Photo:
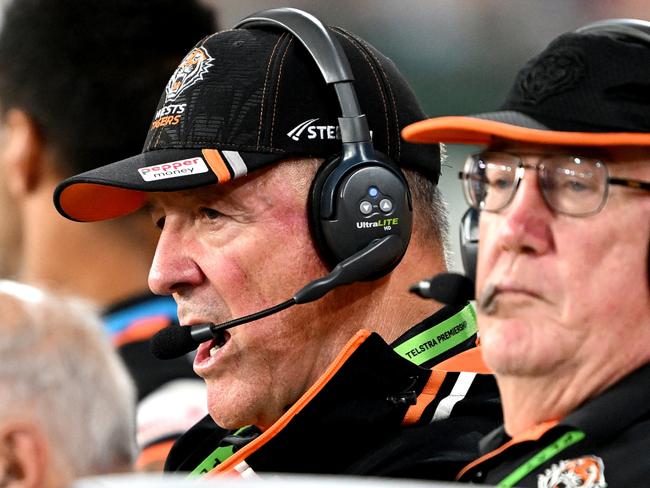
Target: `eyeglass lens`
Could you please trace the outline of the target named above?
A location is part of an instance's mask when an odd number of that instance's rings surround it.
[[[539,186],[546,203],[555,211],[572,215],[585,215],[599,211],[606,200],[608,176],[606,166],[600,161],[596,159],[571,156],[545,156],[538,159],[536,165],[525,165],[518,155],[494,152],[488,152],[471,156],[466,163],[464,182],[465,193],[470,203],[477,208],[489,211],[498,211],[507,206],[513,198],[523,174],[523,168],[537,169]]]

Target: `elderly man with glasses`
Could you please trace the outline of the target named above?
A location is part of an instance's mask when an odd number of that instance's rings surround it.
[[[499,112],[462,117],[441,117],[407,126],[403,134],[408,141],[483,144],[487,150],[469,157],[461,177],[469,204],[481,212],[476,287],[480,338],[485,362],[496,374],[504,408],[504,426],[481,440],[482,456],[462,470],[458,479],[506,487],[630,487],[647,485],[650,474],[650,275],[650,23],[618,19],[592,24],[559,37],[520,71],[507,99]]]

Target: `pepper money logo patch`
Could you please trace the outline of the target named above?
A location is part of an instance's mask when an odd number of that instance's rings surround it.
[[[166,101],[173,101],[184,91],[189,87],[202,80],[204,75],[212,65],[213,58],[209,54],[202,46],[194,49],[187,54],[175,71],[168,82],[165,89],[166,97]]]
[[[584,457],[568,460],[563,460],[550,466],[544,473],[538,476],[538,488],[606,488],[607,486],[604,475],[604,465],[602,459],[597,456],[582,456]]]
[[[208,169],[204,160],[200,157],[196,157],[147,167],[139,168],[138,171],[144,181],[154,181],[171,178],[179,177],[208,172]]]

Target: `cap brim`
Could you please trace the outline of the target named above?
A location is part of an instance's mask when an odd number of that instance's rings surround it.
[[[91,170],[67,179],[58,185],[54,193],[54,204],[59,213],[68,219],[84,222],[90,222],[111,219],[131,213],[141,208],[145,204],[148,192],[168,192],[189,189],[212,184],[223,183],[246,174],[250,170],[260,167],[286,156],[277,154],[257,153],[245,153],[212,149],[166,149],[148,152]]]
[[[514,111],[503,111],[466,116],[449,116],[433,118],[411,124],[403,129],[402,136],[407,141],[415,143],[437,143],[490,145],[495,137],[510,140],[538,144],[584,146],[621,146],[634,145],[645,146],[650,145],[650,133],[614,132],[576,132],[552,130],[525,114]]]

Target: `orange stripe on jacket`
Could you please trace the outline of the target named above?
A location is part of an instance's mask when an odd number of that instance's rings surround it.
[[[468,464],[460,471],[456,477],[457,480],[464,475],[467,471],[476,466],[506,450],[509,447],[515,444],[526,441],[537,440],[546,432],[559,423],[559,420],[552,420],[535,426],[517,437],[512,439],[496,449],[482,456]]]
[[[241,462],[271,439],[279,432],[317,395],[346,362],[349,358],[358,348],[372,333],[366,330],[360,330],[346,345],[325,372],[307,392],[268,429],[255,439],[215,468],[204,475],[204,478],[213,478],[232,471]]]
[[[492,374],[492,372],[485,363],[482,356],[480,346],[478,346],[464,351],[434,366],[432,369],[449,372],[472,372],[480,374]]]
[[[417,398],[416,404],[409,407],[402,422],[402,425],[410,425],[416,423],[421,417],[426,407],[435,399],[446,376],[446,372],[433,370],[423,390]]]

